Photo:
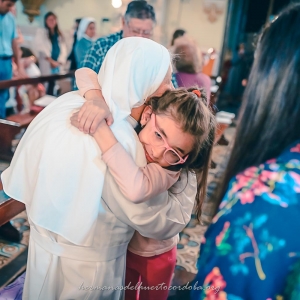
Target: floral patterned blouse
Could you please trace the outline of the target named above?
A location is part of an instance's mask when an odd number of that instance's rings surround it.
[[[272,159],[256,167],[250,167],[231,180],[229,188],[211,225],[206,233],[202,243],[198,265],[198,273],[195,280],[192,295],[192,300],[239,300],[243,299],[252,300],[267,300],[300,299],[300,288],[299,283],[300,263],[300,140],[281,154],[277,159]],[[289,276],[297,269],[294,278],[298,278],[298,286],[292,284],[295,280]],[[285,296],[287,292],[290,296]]]

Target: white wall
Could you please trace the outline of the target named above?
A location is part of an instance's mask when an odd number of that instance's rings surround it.
[[[114,9],[111,4],[111,0],[63,0],[65,1],[57,0],[46,0],[44,4],[47,7],[48,11],[52,11],[56,13],[58,17],[59,23],[62,29],[65,30],[71,29],[76,18],[88,17],[92,17],[96,19],[96,23],[97,31],[98,35],[105,35],[110,33],[114,28],[112,27],[120,26],[120,22],[119,22],[122,9]],[[102,18],[108,18],[112,20],[106,25],[102,23]]]
[[[225,8],[223,13],[219,15],[217,21],[213,23],[210,22],[207,15],[204,11],[204,3],[217,0],[147,0],[155,7],[158,21],[158,25],[155,30],[155,40],[162,43],[168,47],[171,37],[175,29],[180,28],[187,30],[190,35],[195,38],[203,50],[213,47],[220,51],[222,46],[227,9],[227,4],[228,0],[218,0],[225,3]],[[120,17],[125,11],[127,4],[131,0],[123,0],[123,6],[118,9],[113,8],[111,4],[111,0],[46,0],[41,7],[41,16],[37,17],[31,25],[26,17],[22,12],[22,6],[21,1],[16,2],[18,11],[17,21],[20,26],[43,26],[43,15],[49,11],[53,11],[58,17],[60,28],[71,37],[71,30],[76,18],[91,16],[95,18],[97,22],[97,30],[98,36],[103,36],[120,29],[121,24]],[[109,18],[110,22],[106,23],[102,23],[102,18]]]
[[[168,42],[169,42],[174,31],[179,28],[184,29],[188,32],[188,34],[196,40],[203,50],[212,47],[221,52],[227,12],[228,0],[224,0],[224,10],[222,14],[217,15],[217,20],[214,22],[210,22],[207,15],[204,11],[204,4],[210,2],[203,0],[167,0],[168,6],[167,12],[166,31],[168,38]]]

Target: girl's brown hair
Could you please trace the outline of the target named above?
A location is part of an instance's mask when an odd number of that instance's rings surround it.
[[[152,97],[149,102],[154,113],[158,115],[162,114],[170,116],[175,120],[180,123],[182,130],[192,135],[195,139],[194,147],[187,160],[184,164],[180,165],[172,166],[171,169],[176,170],[183,168],[196,174],[197,180],[196,210],[195,212],[199,220],[201,213],[201,206],[206,196],[206,192],[208,172],[210,165],[212,149],[214,141],[215,125],[215,119],[207,104],[207,99],[204,90],[196,87],[187,89],[182,88],[172,91],[167,91],[160,97]],[[196,90],[200,92],[200,98],[197,94],[192,91]]]

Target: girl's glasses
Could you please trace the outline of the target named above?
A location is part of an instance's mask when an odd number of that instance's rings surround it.
[[[156,125],[156,115],[152,112],[151,119],[152,131],[153,131],[151,135],[151,143],[152,145],[165,148],[165,151],[163,155],[164,159],[166,160],[168,164],[173,165],[182,164],[187,160],[188,156],[187,154],[183,159],[180,155],[179,155],[177,151],[170,147],[163,135],[158,129]]]

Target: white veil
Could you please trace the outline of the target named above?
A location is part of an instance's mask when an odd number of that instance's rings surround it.
[[[78,92],[70,92],[59,97],[39,114],[30,125],[18,146],[9,168],[4,171],[1,176],[5,193],[17,200],[26,204],[27,212],[30,218],[35,224],[60,235],[74,244],[85,246],[91,245],[93,239],[96,221],[101,207],[100,202],[106,169],[106,165],[101,159],[101,151],[92,137],[84,134],[70,124],[70,117],[74,111],[81,107],[84,101]],[[98,78],[104,96],[112,112],[114,119],[112,130],[121,144],[125,147],[139,144],[137,137],[133,129],[126,120],[130,113],[132,107],[139,105],[159,87],[165,76],[170,64],[170,56],[166,48],[148,39],[135,37],[129,37],[121,40],[109,50],[99,73]],[[133,157],[138,154],[130,152]]]
[[[85,33],[90,23],[96,23],[96,21],[95,19],[90,17],[86,17],[86,18],[81,19],[81,21],[80,21],[77,33],[77,40],[79,41],[84,37],[85,37],[90,40],[94,40],[90,38],[85,34]]]

